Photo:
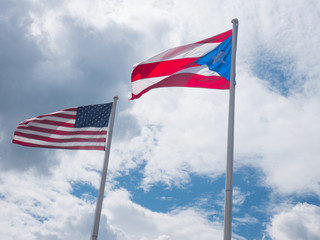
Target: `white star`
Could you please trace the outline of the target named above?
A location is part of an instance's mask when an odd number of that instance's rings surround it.
[[[213,65],[218,62],[224,63],[226,62],[222,59],[228,54],[226,52],[222,51],[219,49],[218,53],[216,55],[212,56],[209,57],[213,59],[212,65]]]

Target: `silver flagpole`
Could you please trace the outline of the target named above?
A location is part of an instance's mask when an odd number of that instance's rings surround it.
[[[238,19],[232,19],[233,26],[232,35],[232,51],[231,60],[230,83],[229,107],[228,130],[227,153],[226,175],[225,186],[225,202],[224,223],[224,240],[231,240],[232,230],[232,200],[233,178],[233,161],[234,139],[234,116],[235,94],[235,71],[237,39],[238,25]]]
[[[105,156],[104,160],[102,173],[100,187],[97,201],[96,206],[95,214],[94,223],[92,230],[91,240],[97,240],[101,213],[102,205],[104,194],[105,185],[108,166],[109,160],[110,151],[113,129],[117,100],[120,99],[116,95],[113,99],[113,103],[111,113],[111,117],[108,129],[108,135],[107,144],[105,150]]]

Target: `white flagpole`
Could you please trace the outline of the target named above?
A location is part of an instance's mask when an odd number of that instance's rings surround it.
[[[103,165],[103,169],[101,179],[99,192],[97,201],[96,206],[94,222],[93,228],[92,229],[91,240],[97,240],[101,213],[102,205],[104,194],[105,185],[108,166],[109,160],[110,151],[113,129],[117,100],[120,99],[116,95],[113,99],[113,103],[111,113],[111,117],[108,129],[108,135],[107,144],[105,150],[105,156]]]
[[[232,35],[232,51],[231,60],[230,83],[229,107],[228,130],[227,153],[226,175],[225,186],[225,201],[224,222],[224,240],[231,240],[232,230],[232,200],[233,178],[233,161],[234,139],[234,116],[235,94],[235,71],[237,39],[238,27],[238,19],[232,19],[233,26]]]

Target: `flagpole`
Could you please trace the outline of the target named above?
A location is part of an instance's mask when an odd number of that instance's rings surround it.
[[[224,222],[224,240],[231,240],[232,230],[232,200],[233,178],[233,161],[234,139],[234,117],[235,95],[235,71],[237,39],[238,27],[238,19],[234,18],[231,22],[233,23],[232,38],[232,51],[231,60],[230,83],[229,106],[228,129],[227,152],[226,174],[225,187],[225,201]]]
[[[119,98],[118,96],[114,96],[113,101],[114,99],[111,112],[111,117],[108,129],[108,135],[107,144],[105,150],[105,154],[102,173],[100,185],[96,207],[95,213],[94,224],[92,229],[91,240],[97,240],[101,213],[102,206],[104,194],[105,185],[108,166],[109,160],[110,151],[113,129],[115,114],[116,107],[117,101]]]

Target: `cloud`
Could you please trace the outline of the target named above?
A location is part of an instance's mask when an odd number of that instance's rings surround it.
[[[94,203],[76,197],[71,194],[72,188],[68,177],[63,178],[63,176],[67,176],[68,168],[64,167],[63,169],[57,168],[53,177],[47,178],[25,174],[6,174],[1,177],[1,192],[0,203],[3,213],[0,219],[1,224],[0,232],[3,236],[5,235],[10,239],[63,239],[71,237],[75,237],[78,239],[87,239],[91,231]],[[193,208],[178,209],[168,214],[153,212],[133,202],[130,198],[130,194],[124,189],[107,190],[107,197],[104,202],[99,234],[101,238],[107,237],[113,239],[194,239],[200,233],[201,239],[211,239],[214,235],[217,239],[221,238],[221,224],[208,221],[205,213]],[[74,180],[81,181],[82,177],[78,174],[79,178]]]
[[[146,187],[154,182],[163,182],[169,185],[182,184],[188,180],[188,173],[207,174],[213,177],[223,172],[225,167],[225,162],[224,151],[226,144],[226,135],[224,129],[226,129],[226,108],[226,104],[227,92],[217,92],[213,96],[209,91],[193,90],[170,89],[153,92],[146,96],[141,101],[133,103],[132,108],[128,111],[136,117],[139,125],[142,130],[139,135],[129,141],[127,149],[132,153],[131,156],[137,159],[143,159],[146,163],[144,170],[145,179],[143,183]],[[157,94],[161,94],[161,101],[153,97]],[[200,108],[193,107],[196,105],[201,106]],[[179,98],[175,97],[178,93]]]
[[[315,205],[304,203],[299,203],[291,208],[283,211],[277,214],[272,218],[271,223],[268,227],[267,230],[270,236],[275,240],[279,239],[284,240],[288,239],[292,240],[297,239],[308,239],[312,240],[319,239],[320,231],[319,227],[320,221],[320,208]]]
[[[3,214],[0,219],[1,223],[0,231],[2,236],[7,236],[7,239],[36,239],[35,236],[42,237],[45,239],[50,239],[49,236],[54,236],[54,239],[64,239],[64,235],[68,234],[78,228],[78,235],[80,225],[82,224],[86,213],[91,206],[69,194],[70,188],[69,184],[58,179],[52,182],[46,178],[38,175],[22,174],[4,174],[1,179],[1,193],[3,194],[0,201],[1,209],[3,209]],[[84,229],[82,233],[87,233]],[[86,227],[88,232],[90,228]],[[68,211],[64,211],[67,207]]]
[[[206,239],[221,239],[221,227],[220,223],[210,222],[206,219],[205,214],[192,208],[180,209],[166,214],[153,212],[138,205],[130,201],[129,202],[130,196],[127,191],[123,189],[119,189],[109,194],[105,202],[105,206],[108,206],[106,212],[110,224],[116,226],[126,234],[126,239],[193,239],[197,238]]]
[[[306,93],[303,94],[299,93],[286,97],[278,93],[270,92],[259,82],[255,83],[250,81],[252,87],[246,88],[238,89],[238,102],[236,115],[238,120],[236,124],[236,154],[239,153],[239,159],[246,158],[245,162],[257,167],[261,167],[266,175],[266,184],[283,193],[298,193],[313,192],[319,194],[319,175],[315,170],[318,166],[317,155],[320,153],[316,143],[319,141],[319,129],[314,123],[320,120],[320,112],[316,106],[320,99],[317,95]],[[251,100],[243,104],[245,96],[250,96]],[[250,159],[250,155],[256,157]]]

